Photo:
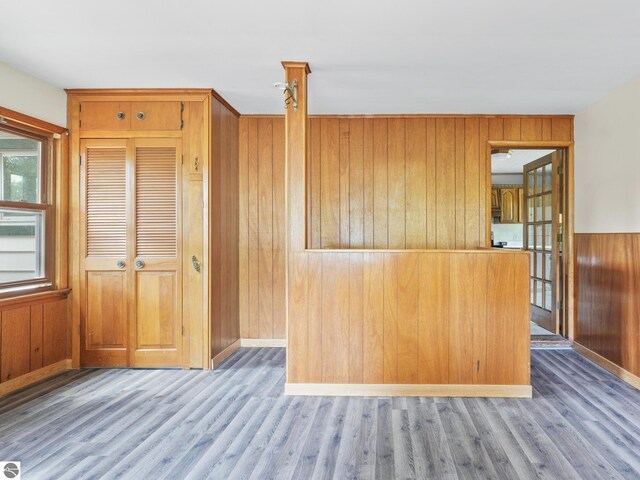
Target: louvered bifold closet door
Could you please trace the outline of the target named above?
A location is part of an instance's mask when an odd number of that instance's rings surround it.
[[[134,201],[130,211],[135,223],[129,240],[135,244],[135,257],[132,272],[132,281],[135,286],[134,319],[131,328],[131,337],[134,347],[132,353],[132,365],[139,367],[181,366],[182,307],[181,302],[181,274],[179,261],[181,257],[180,214],[181,210],[180,139],[136,139],[133,146],[134,156]]]
[[[80,242],[83,253],[81,260],[81,366],[128,366],[128,325],[127,226],[127,170],[128,144],[126,140],[84,140],[81,144],[81,235]]]

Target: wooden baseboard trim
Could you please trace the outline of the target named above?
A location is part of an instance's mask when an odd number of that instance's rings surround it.
[[[303,384],[285,383],[285,395],[324,396],[411,396],[440,397],[493,397],[516,398],[532,398],[532,387],[528,385],[454,385],[440,384],[436,385],[426,384]]]
[[[286,348],[286,339],[261,339],[245,338],[241,338],[241,347],[249,347],[272,348]]]
[[[575,351],[600,366],[614,375],[638,389],[640,389],[640,377],[637,376],[595,352],[574,341],[572,346]]]
[[[217,367],[225,360],[239,349],[241,345],[241,340],[239,339],[227,347],[221,352],[212,358],[211,363],[211,368],[214,369]]]
[[[0,383],[0,396],[2,396],[25,387],[31,384],[54,375],[60,372],[71,368],[71,359],[66,359],[55,363],[2,383]]]

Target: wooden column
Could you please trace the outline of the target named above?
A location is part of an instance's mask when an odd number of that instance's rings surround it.
[[[285,166],[286,176],[287,230],[287,252],[303,252],[306,246],[306,151],[307,135],[306,131],[307,121],[307,75],[311,72],[307,62],[282,62],[285,72],[285,79],[291,86],[295,80],[297,84],[297,106],[294,110],[293,100],[286,110],[285,116],[286,160]]]
[[[306,233],[306,166],[307,144],[307,76],[310,72],[307,62],[282,62],[285,72],[285,79],[291,85],[297,82],[297,106],[291,101],[285,112],[285,192],[286,216],[285,224],[286,262],[286,336],[289,347],[292,335],[300,343],[307,334],[306,315],[300,309],[291,293],[292,286],[290,282],[291,272],[297,270],[300,262],[304,263],[305,251],[307,246]],[[287,380],[291,374],[292,360],[287,347]]]

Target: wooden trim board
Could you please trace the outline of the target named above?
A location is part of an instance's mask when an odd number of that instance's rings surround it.
[[[640,389],[640,377],[637,376],[621,367],[595,352],[574,341],[572,346],[575,351],[598,365],[624,381],[638,389]]]
[[[449,397],[493,397],[516,398],[532,398],[532,387],[528,385],[489,385],[467,384],[463,385],[431,384],[328,384],[306,383],[285,383],[285,395],[326,396],[400,396]]]
[[[60,372],[71,368],[71,359],[66,359],[33,371],[11,380],[9,380],[0,384],[0,396],[2,396],[25,387],[38,381],[52,376]]]
[[[241,347],[267,348],[286,348],[287,344],[287,339],[269,339],[247,338],[241,338]]]
[[[227,347],[221,352],[212,358],[211,363],[211,367],[214,369],[220,365],[223,362],[240,348],[241,344],[241,339],[239,339]]]

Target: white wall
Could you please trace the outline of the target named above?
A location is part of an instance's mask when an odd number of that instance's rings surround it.
[[[575,231],[581,233],[593,233],[640,232],[640,77],[609,94],[601,100],[575,116]]]
[[[63,89],[56,87],[0,62],[0,106],[61,126],[66,126],[66,94]]]

